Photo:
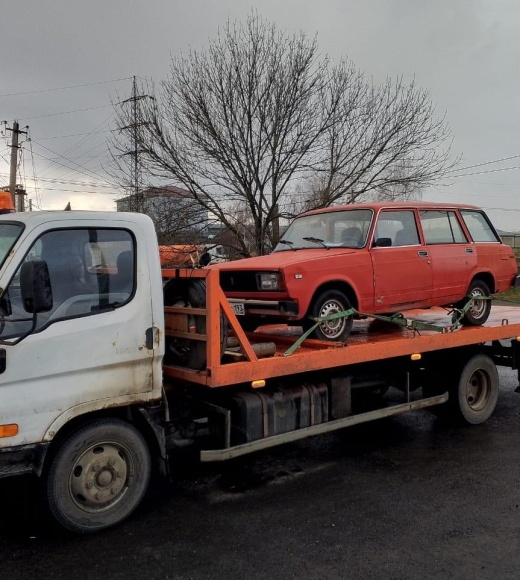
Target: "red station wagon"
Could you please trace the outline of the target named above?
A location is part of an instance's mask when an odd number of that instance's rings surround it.
[[[274,250],[270,255],[240,260],[211,266],[220,270],[221,286],[246,330],[252,330],[262,324],[283,321],[308,328],[314,324],[312,317],[324,317],[353,307],[363,314],[389,314],[412,308],[428,308],[433,306],[462,307],[470,296],[474,301],[461,322],[468,325],[482,325],[489,316],[491,301],[477,298],[508,289],[517,283],[517,264],[512,248],[503,244],[485,213],[476,206],[426,203],[371,203],[333,207],[304,213],[295,218]],[[313,334],[316,339],[343,341],[352,329],[352,316],[321,322]]]

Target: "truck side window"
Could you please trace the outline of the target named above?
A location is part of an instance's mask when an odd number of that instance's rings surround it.
[[[117,308],[131,300],[135,291],[135,242],[130,232],[120,229],[79,228],[48,231],[37,240],[24,258],[24,262],[39,259],[44,260],[48,267],[52,290],[53,306],[49,312],[38,314],[36,331],[55,321],[81,316],[93,315]],[[20,266],[4,294],[4,302],[9,305],[10,312],[3,316],[5,323],[2,333],[3,338],[14,337],[23,333],[31,326],[29,322],[20,320],[29,316],[24,311],[20,293],[19,282]]]

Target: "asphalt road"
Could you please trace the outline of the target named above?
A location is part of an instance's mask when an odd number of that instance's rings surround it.
[[[496,412],[488,422],[476,427],[452,428],[424,411],[357,427],[257,454],[225,466],[179,465],[179,475],[173,484],[156,479],[139,511],[117,528],[91,536],[74,536],[56,529],[42,514],[37,490],[31,478],[0,482],[0,575],[7,580],[52,578],[199,579],[378,579],[519,579],[520,573],[520,472],[518,447],[520,442],[520,396],[513,391],[518,383],[515,372],[501,371],[501,392]]]

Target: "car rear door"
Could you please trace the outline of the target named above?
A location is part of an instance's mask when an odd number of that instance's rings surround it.
[[[472,275],[477,265],[476,245],[468,240],[458,219],[456,211],[431,209],[420,211],[420,222],[427,249],[432,263],[433,279],[433,288],[432,297],[434,302],[438,304],[444,300],[448,303],[459,300],[466,294]]]

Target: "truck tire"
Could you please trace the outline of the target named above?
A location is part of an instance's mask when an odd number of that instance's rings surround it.
[[[466,326],[476,326],[483,325],[487,320],[489,316],[491,308],[491,300],[489,300],[490,290],[486,283],[478,279],[476,279],[471,282],[466,299],[461,304],[463,307],[467,303],[469,299],[473,299],[473,303],[469,309],[461,320],[461,323]]]
[[[488,355],[478,354],[468,360],[462,370],[457,387],[450,392],[456,406],[458,418],[468,424],[477,424],[485,422],[493,413],[497,403],[499,390],[498,372],[493,361]]]
[[[425,397],[436,396],[448,390],[450,399],[444,404],[431,407],[431,411],[438,416],[459,424],[479,424],[485,422],[493,413],[497,403],[499,388],[498,372],[493,361],[489,356],[482,354],[476,354],[467,360],[462,368],[458,367],[447,376],[445,372],[438,370],[431,378],[430,384],[423,386],[423,393]]]
[[[323,317],[347,310],[351,308],[349,300],[341,291],[335,290],[326,290],[319,295],[313,302],[311,309],[311,315],[315,318]],[[312,336],[320,340],[337,341],[344,341],[349,335],[351,331],[353,323],[353,316],[348,316],[320,323],[314,331]],[[310,322],[306,319],[304,327],[309,327]]]
[[[52,460],[46,479],[45,493],[48,507],[55,520],[66,529],[78,533],[92,533],[112,526],[120,522],[130,515],[139,504],[145,493],[149,482],[151,470],[151,461],[148,446],[139,431],[131,425],[118,419],[101,419],[84,426],[72,434],[65,440]]]
[[[166,365],[177,365],[196,370],[203,370],[206,366],[206,342],[204,341],[172,337],[166,337],[165,352],[164,360]],[[196,308],[206,308],[206,285],[204,280],[196,279],[171,279],[164,288],[164,303],[168,306],[190,306]],[[206,317],[191,315],[189,319],[189,326],[195,329],[196,334],[206,334]],[[223,355],[227,338],[227,325],[226,320],[221,312],[220,326],[221,332],[220,350]]]

